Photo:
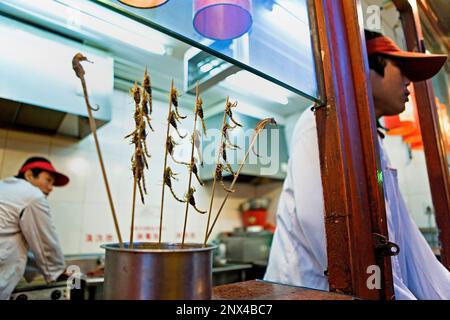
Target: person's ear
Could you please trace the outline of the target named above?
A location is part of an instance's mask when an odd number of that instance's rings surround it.
[[[34,178],[34,176],[32,170],[26,170],[24,174],[25,179],[28,181],[32,181]]]

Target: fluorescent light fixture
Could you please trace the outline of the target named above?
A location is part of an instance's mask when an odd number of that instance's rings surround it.
[[[6,6],[20,12],[24,12],[29,15],[40,20],[48,23],[55,24],[61,27],[94,39],[98,41],[112,40],[152,53],[160,55],[164,55],[166,52],[164,36],[159,32],[99,5],[89,1],[83,0],[40,0],[36,1],[14,0],[6,0],[2,2],[2,6]]]
[[[291,92],[267,80],[253,74],[247,71],[242,70],[234,74],[227,77],[224,82],[228,87],[237,91],[244,90],[262,98],[279,103],[285,105],[289,104],[288,97]]]

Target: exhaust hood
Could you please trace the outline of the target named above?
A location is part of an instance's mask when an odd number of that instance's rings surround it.
[[[276,126],[269,126],[264,129],[259,136],[254,148],[259,157],[251,152],[239,176],[238,181],[259,184],[266,181],[281,180],[285,179],[287,171],[287,166],[289,155],[288,151],[284,125],[279,124]],[[223,113],[218,113],[207,118],[208,133],[208,137],[202,136],[202,151],[204,166],[199,168],[199,174],[202,180],[208,181],[213,179],[217,158],[217,147],[221,138],[221,130],[223,119]],[[249,146],[254,132],[254,128],[261,119],[234,111],[237,120],[243,125],[243,129],[238,127],[228,132],[231,143],[238,145],[241,149],[233,150],[227,149],[227,159],[235,172],[238,168]],[[229,173],[223,173],[224,179],[229,180],[233,178]]]
[[[83,52],[94,64],[85,63],[86,76],[91,104],[97,105],[101,108],[93,114],[99,127],[111,120],[111,114],[113,87],[113,58],[105,52],[30,25],[0,15],[0,75],[0,126],[13,128],[62,134],[78,138],[82,138],[90,133],[88,117],[80,81],[75,75],[72,69],[72,58],[78,52]]]

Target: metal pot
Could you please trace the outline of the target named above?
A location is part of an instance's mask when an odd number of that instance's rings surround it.
[[[184,244],[183,248],[181,244],[165,243],[134,243],[134,247],[130,249],[126,243],[124,248],[120,248],[118,244],[107,244],[100,246],[106,250],[105,269],[104,298],[114,300],[203,300],[211,299],[212,289],[212,274],[213,250],[217,247],[212,245],[203,246],[202,244]]]

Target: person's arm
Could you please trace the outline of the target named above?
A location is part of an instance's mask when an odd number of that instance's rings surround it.
[[[42,272],[47,282],[55,281],[65,271],[65,266],[64,257],[60,245],[54,224],[53,223],[48,202],[45,197],[41,197],[30,203],[24,210],[19,221],[21,230],[25,239],[27,242],[31,251],[35,257],[36,263]]]
[[[24,277],[28,283],[32,281],[38,276],[42,274],[42,273],[39,267],[36,262],[36,260],[34,256],[31,251],[28,251],[27,256],[27,262],[25,270]]]

